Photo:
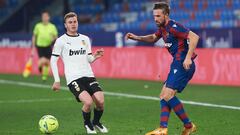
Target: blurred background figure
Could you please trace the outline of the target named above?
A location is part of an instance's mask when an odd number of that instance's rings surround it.
[[[39,57],[38,66],[39,71],[42,75],[42,80],[46,82],[49,72],[50,59],[52,52],[52,46],[58,35],[58,32],[55,26],[55,25],[50,22],[50,16],[48,11],[43,11],[41,15],[41,22],[37,23],[34,27],[32,39],[32,55],[34,52],[34,47],[36,47],[38,54]]]

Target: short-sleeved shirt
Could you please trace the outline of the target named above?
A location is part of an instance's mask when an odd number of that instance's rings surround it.
[[[56,40],[53,50],[52,55],[56,56],[60,56],[62,58],[64,65],[64,71],[67,83],[68,84],[74,80],[84,77],[94,77],[93,70],[92,72],[91,66],[88,60],[88,55],[91,54],[91,45],[89,37],[81,34],[79,34],[76,36],[72,36],[65,34],[64,34]]]
[[[189,48],[188,44],[188,35],[190,30],[182,25],[173,20],[169,20],[168,24],[164,27],[165,28],[160,27],[155,34],[158,38],[163,38],[164,42],[165,42],[165,46],[168,50],[171,55],[173,56],[174,60],[181,61],[183,62],[187,54]],[[196,56],[195,52],[192,57],[193,60]]]
[[[41,22],[39,23],[37,23],[34,28],[33,33],[36,37],[36,46],[41,47],[47,47],[51,45],[53,41],[53,38],[58,36],[58,32],[54,24],[50,23],[46,24],[44,24]]]
[[[172,20],[169,20],[168,24],[163,28],[159,28],[155,35],[160,38],[164,38],[163,39],[165,43],[165,46],[173,57],[173,61],[171,65],[170,71],[168,75],[166,82],[165,80],[166,87],[171,88],[178,91],[178,92],[182,92],[183,90],[186,86],[193,76],[195,71],[195,65],[194,61],[192,65],[191,65],[189,70],[184,69],[183,64],[183,62],[188,52],[189,46],[188,39],[188,35],[190,30],[186,28],[182,25]],[[196,54],[194,53],[192,57],[193,60],[196,56]]]

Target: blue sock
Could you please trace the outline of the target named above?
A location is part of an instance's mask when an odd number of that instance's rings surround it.
[[[184,124],[185,127],[187,128],[191,128],[192,125],[191,122],[188,117],[183,107],[183,105],[179,99],[175,96],[173,98],[168,101],[169,106],[173,109],[176,114],[181,120]]]
[[[160,102],[161,108],[160,123],[160,127],[165,128],[169,127],[168,126],[168,121],[171,110],[171,109],[168,104],[163,98]]]

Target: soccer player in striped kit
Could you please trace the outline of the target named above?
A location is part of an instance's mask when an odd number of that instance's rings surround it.
[[[154,33],[149,35],[142,36],[138,36],[132,33],[127,33],[125,37],[126,39],[130,39],[147,42],[153,43],[157,41],[161,38],[163,38],[166,47],[171,55],[172,55],[173,59],[167,79],[165,82],[160,95],[161,114],[160,117],[160,127],[146,134],[147,135],[168,135],[168,121],[171,110],[173,110],[183,123],[184,127],[183,132],[182,130],[182,135],[189,135],[196,131],[196,126],[191,122],[184,109],[183,105],[176,95],[177,93],[181,93],[184,89],[193,76],[195,69],[195,65],[194,60],[197,56],[194,52],[198,42],[199,38],[196,34],[175,21],[170,19],[169,16],[170,12],[170,8],[168,4],[163,2],[155,3],[153,11],[154,20],[159,29]]]

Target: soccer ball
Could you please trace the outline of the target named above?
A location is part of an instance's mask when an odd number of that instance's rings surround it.
[[[59,126],[58,120],[53,116],[51,115],[44,115],[39,121],[39,128],[42,133],[49,134],[56,132]]]

